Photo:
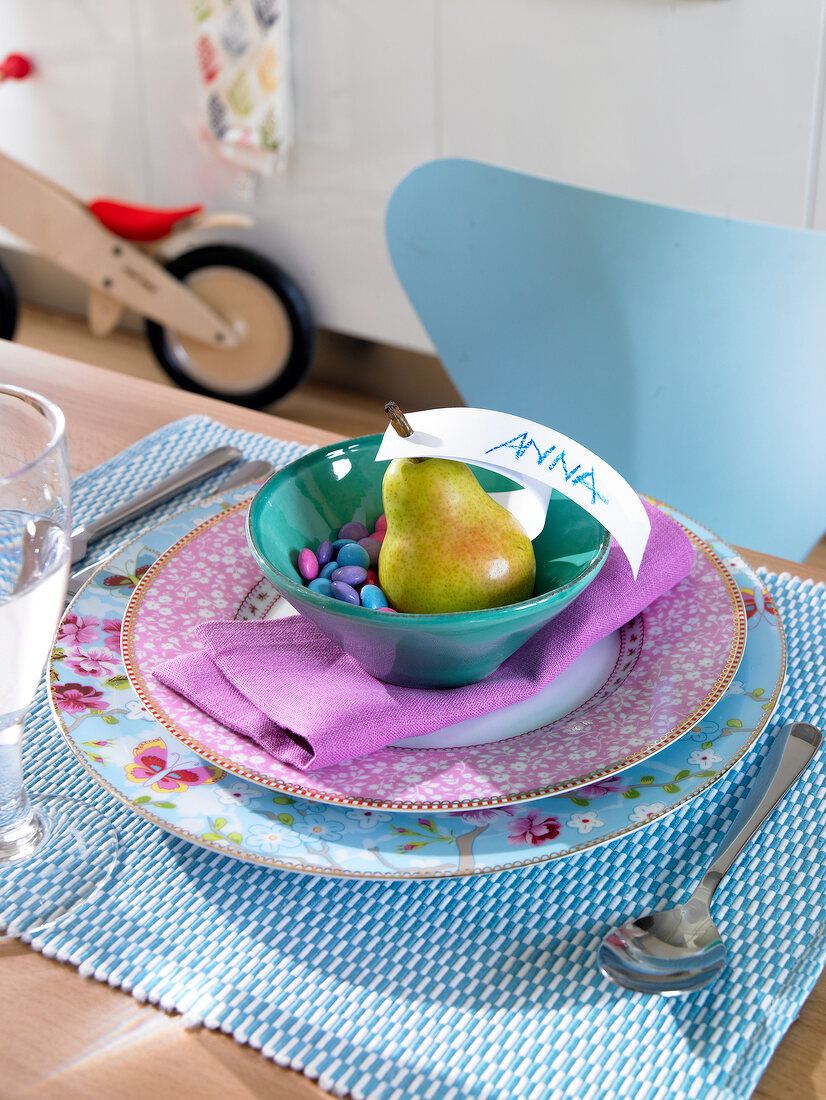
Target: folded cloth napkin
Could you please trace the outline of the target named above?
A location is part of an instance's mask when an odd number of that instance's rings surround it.
[[[226,726],[249,737],[272,756],[301,770],[315,770],[377,751],[398,738],[420,735],[515,703],[535,694],[568,667],[586,648],[624,624],[690,573],[694,550],[685,532],[658,508],[645,502],[652,526],[644,557],[635,581],[623,552],[614,544],[599,575],[578,598],[483,681],[462,687],[432,690],[401,687],[377,681],[303,616],[264,621],[204,622],[195,631],[204,648],[166,661],[152,672],[156,679]]]

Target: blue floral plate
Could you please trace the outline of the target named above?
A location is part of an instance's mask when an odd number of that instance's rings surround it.
[[[700,794],[729,770],[752,745],[771,718],[784,680],[786,661],[784,635],[770,597],[746,563],[706,529],[671,509],[665,509],[725,559],[746,603],[748,626],[747,645],[734,682],[701,722],[656,755],[596,783],[520,805],[477,810],[414,814],[329,805],[270,790],[208,763],[155,721],[131,688],[120,653],[120,632],[126,605],[142,575],[160,555],[195,526],[243,498],[242,492],[214,497],[167,520],[113,556],[77,596],[63,617],[50,663],[50,700],[65,742],[93,778],[134,811],[164,829],[202,846],[262,865],[315,874],[375,879],[436,878],[495,872],[562,858],[643,828]]]

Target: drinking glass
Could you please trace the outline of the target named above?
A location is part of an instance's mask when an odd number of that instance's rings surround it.
[[[112,874],[117,857],[118,837],[111,823],[90,804],[70,796],[28,793],[23,781],[22,752],[25,719],[35,696],[64,604],[70,556],[70,471],[64,417],[59,408],[44,398],[15,386],[0,385],[0,927],[12,934],[32,934],[56,922],[90,900]]]

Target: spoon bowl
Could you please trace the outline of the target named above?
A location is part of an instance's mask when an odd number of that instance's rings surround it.
[[[690,899],[687,903],[665,911],[630,920],[606,936],[599,949],[598,966],[603,973],[621,986],[639,991],[673,995],[690,993],[714,982],[726,965],[726,949],[706,904],[701,899]]]
[[[726,966],[726,948],[710,914],[711,900],[723,877],[760,827],[804,771],[819,748],[822,740],[821,731],[806,723],[787,724],[777,736],[760,769],[749,796],[722,842],[715,859],[694,892],[685,903],[668,910],[631,919],[607,934],[598,949],[597,964],[603,974],[620,986],[640,992],[671,996],[691,993],[713,983]]]

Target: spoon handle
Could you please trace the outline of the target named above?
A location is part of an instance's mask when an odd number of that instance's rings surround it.
[[[709,903],[719,883],[760,827],[804,771],[821,745],[822,737],[820,730],[807,723],[787,723],[776,736],[745,802],[721,843],[716,856],[693,896]]]

